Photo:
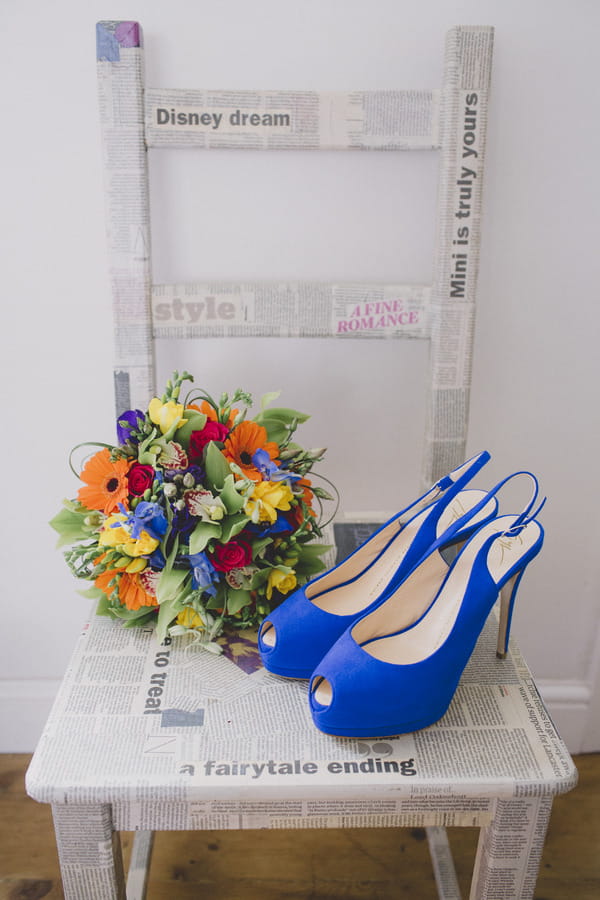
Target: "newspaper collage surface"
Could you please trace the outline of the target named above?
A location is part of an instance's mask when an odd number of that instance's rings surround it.
[[[190,636],[168,638],[158,645],[153,628],[125,628],[108,619],[94,616],[83,632],[28,777],[29,792],[41,802],[80,804],[112,803],[116,828],[194,829],[415,825],[476,825],[490,821],[494,797],[536,798],[571,789],[575,776],[572,762],[544,707],[525,662],[514,647],[505,661],[496,659],[496,623],[491,616],[445,717],[427,729],[395,738],[360,740],[336,738],[322,734],[312,725],[307,700],[307,682],[280,678],[262,668],[254,635],[240,630],[223,638],[223,654],[216,656],[198,647]]]

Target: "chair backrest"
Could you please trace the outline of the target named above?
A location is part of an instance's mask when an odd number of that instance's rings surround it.
[[[272,336],[419,338],[430,342],[428,402],[422,482],[429,484],[464,460],[468,419],[489,90],[493,43],[493,27],[456,26],[447,33],[442,89],[358,92],[173,90],[145,88],[141,27],[137,22],[104,21],[97,24],[97,64],[105,178],[110,275],[115,323],[115,387],[117,412],[146,405],[155,390],[154,339],[159,337]],[[186,147],[239,149],[386,150],[432,149],[440,151],[439,178],[432,285],[299,282],[277,283],[278,297],[273,301],[275,285],[267,282],[153,285],[151,271],[148,148]]]

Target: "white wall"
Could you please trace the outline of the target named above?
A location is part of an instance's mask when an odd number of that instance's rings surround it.
[[[514,631],[570,749],[600,749],[598,711],[600,591],[598,496],[598,284],[599,136],[596,44],[600,6],[583,0],[485,0],[401,2],[397,0],[262,0],[210,3],[203,0],[57,1],[51,4],[5,0],[1,82],[5,101],[1,145],[4,302],[1,341],[3,443],[2,598],[3,651],[0,664],[1,751],[32,751],[73,642],[89,610],[56,549],[47,521],[78,487],[65,462],[70,448],[81,441],[113,439],[111,313],[106,267],[95,75],[95,21],[109,18],[138,19],[144,27],[149,86],[363,89],[440,86],[445,31],[453,24],[491,24],[497,26],[469,451],[488,448],[494,459],[477,483],[489,486],[512,469],[533,468],[550,499],[542,517],[548,533],[545,549],[522,583]],[[182,176],[168,154],[154,164],[162,176],[154,189],[156,281],[207,277],[429,281],[435,198],[435,154],[182,154]],[[200,384],[220,390],[241,385],[256,393],[282,387],[286,401],[314,413],[305,436],[330,446],[329,472],[342,490],[345,510],[394,509],[414,498],[423,421],[419,380],[425,368],[425,349],[418,344],[301,344],[293,356],[261,341],[234,359],[219,346],[192,361],[190,348],[162,357],[163,373],[172,365],[191,368]]]

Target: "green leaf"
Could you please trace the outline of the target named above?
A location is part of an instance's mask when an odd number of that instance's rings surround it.
[[[268,580],[270,569],[266,568],[264,569],[260,569],[255,572],[251,580],[250,585],[251,590],[255,590],[266,584]]]
[[[223,601],[218,599],[217,597],[211,597],[206,601],[205,606],[206,610],[212,611],[215,610],[222,609],[223,605]]]
[[[296,572],[311,576],[326,569],[325,563],[317,557],[310,558],[301,558],[295,566]]]
[[[116,607],[108,606],[108,614],[125,621],[135,621],[148,615],[148,607],[141,607],[137,610],[130,610],[124,607]]]
[[[190,554],[194,554],[203,551],[210,540],[221,536],[221,527],[218,523],[204,522],[200,522],[190,536],[189,545]]]
[[[273,392],[269,392],[265,394],[261,397],[260,406],[262,411],[266,410],[269,405],[280,396],[281,390]]]
[[[194,431],[200,431],[205,427],[207,420],[207,416],[203,413],[193,410],[184,410],[184,419],[187,420],[185,424],[176,430],[175,435],[175,439],[185,447],[188,447],[191,434]]]
[[[157,639],[160,643],[166,638],[169,627],[179,612],[183,610],[185,605],[182,601],[185,595],[185,591],[180,594],[171,598],[161,605],[159,609],[157,622],[156,633]]]
[[[110,616],[110,610],[109,601],[104,592],[100,592],[101,594],[98,603],[96,607],[96,614],[100,616]]]
[[[206,478],[209,486],[214,491],[222,491],[226,478],[231,472],[227,461],[213,440],[207,446],[205,460]]]
[[[227,591],[227,607],[226,605],[227,614],[233,615],[252,602],[252,595],[249,590],[239,589]]]
[[[239,512],[239,514],[229,517],[222,523],[222,526],[220,539],[222,543],[226,543],[233,537],[242,531],[249,521],[245,514]]]
[[[97,599],[100,601],[103,599],[107,599],[103,591],[95,587],[90,587],[92,588],[77,591],[81,596],[87,599]]]
[[[306,421],[309,417],[308,415],[288,408],[273,408],[264,410],[255,417],[255,421],[266,429],[269,440],[278,443],[282,443],[289,435],[293,427],[293,423],[300,423]]]
[[[223,501],[227,510],[228,514],[233,514],[238,512],[243,506],[245,501],[243,496],[235,489],[235,482],[233,474],[231,472],[225,479],[219,498]]]
[[[223,609],[226,603],[227,587],[222,581],[217,586],[217,591],[214,597],[209,597],[205,604],[205,608],[208,610],[214,610]]]
[[[168,571],[165,569],[161,574],[158,582],[156,594],[158,604],[167,603],[182,594],[185,581],[191,577],[191,569],[172,569]]]
[[[302,546],[301,551],[301,558],[303,559],[309,557],[315,558],[324,554],[333,547],[333,545],[312,543],[311,544]]]
[[[256,420],[266,420],[273,418],[290,423],[295,420],[299,423],[303,423],[309,419],[310,415],[290,408],[282,407],[278,407],[261,411],[256,418]]]
[[[150,611],[134,619],[125,620],[123,623],[123,627],[127,628],[136,627],[140,627],[150,622],[152,622],[156,619],[156,615],[155,610],[150,610]]]
[[[85,526],[84,519],[91,513],[88,509],[77,511],[65,507],[55,516],[50,520],[49,524],[59,535],[59,539],[57,543],[57,547],[61,547],[89,537],[93,529]]]
[[[312,490],[315,496],[330,501],[336,500],[334,496],[324,489],[318,486],[313,486]]]
[[[251,542],[252,550],[252,556],[253,560],[260,556],[261,554],[273,541],[272,537],[268,536],[256,540]]]

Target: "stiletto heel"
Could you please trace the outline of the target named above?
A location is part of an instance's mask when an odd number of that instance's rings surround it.
[[[465,486],[489,459],[490,455],[485,451],[471,458],[439,481],[421,497],[392,518],[343,561],[290,596],[266,618],[259,629],[258,644],[264,667],[275,674],[296,678],[309,678],[316,665],[347,627],[377,606],[388,591],[393,589],[403,580],[427,552],[430,556],[427,577],[430,592],[438,587],[447,571],[447,564],[439,553],[430,553],[470,534],[497,513],[497,502],[483,490],[463,490]],[[405,626],[409,624],[423,612],[409,604]]]
[[[499,625],[496,657],[502,659],[507,657],[514,605],[520,582],[525,570],[526,566],[515,572],[510,577],[502,586],[500,590],[499,617]],[[535,511],[531,514],[531,509],[537,497],[537,480],[535,480],[535,491],[531,502],[522,516],[532,520],[538,515],[545,504],[547,498],[543,499]],[[505,538],[506,542],[518,538],[521,522],[506,534]],[[499,546],[503,548],[501,541]]]
[[[543,503],[532,513],[538,494],[537,480],[531,473],[519,472],[500,482],[489,494],[494,495],[511,478],[524,474],[534,482],[533,497],[520,515],[504,515],[487,522],[467,542],[450,567],[440,587],[431,599],[427,591],[428,558],[424,559],[394,591],[390,592],[377,608],[361,617],[343,633],[315,669],[309,688],[309,701],[313,719],[318,728],[328,734],[357,737],[384,737],[417,730],[428,726],[444,715],[455,693],[458,683],[496,599],[501,595],[501,613],[498,652],[505,655],[516,593],[527,565],[540,551],[545,533],[536,518]],[[423,609],[422,614],[407,627],[403,624],[407,607]],[[430,602],[423,606],[423,593]]]
[[[500,592],[500,601],[499,624],[497,649],[496,654],[498,659],[503,659],[507,656],[514,602],[520,580],[525,569],[515,574],[505,583]]]

